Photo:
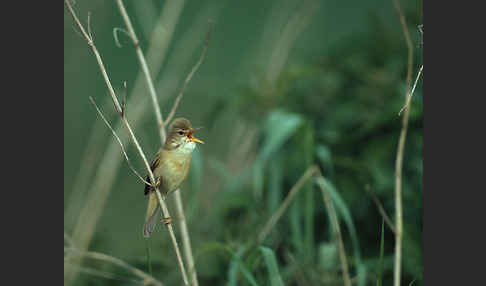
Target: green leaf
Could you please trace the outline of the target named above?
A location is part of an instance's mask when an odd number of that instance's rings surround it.
[[[267,118],[266,123],[264,127],[264,132],[265,138],[262,151],[259,155],[259,159],[266,161],[270,155],[282,146],[285,141],[293,135],[297,130],[299,126],[303,123],[303,119],[300,115],[280,110],[272,111]]]
[[[335,243],[330,243],[324,242],[319,245],[319,266],[323,269],[329,271],[334,270],[336,267],[338,263],[338,250]]]
[[[260,249],[263,255],[265,263],[266,264],[269,275],[270,283],[271,286],[283,286],[284,284],[280,275],[277,261],[273,250],[269,248],[260,245]]]
[[[316,153],[317,157],[323,166],[324,168],[323,172],[326,177],[331,179],[334,178],[334,172],[332,156],[330,149],[327,146],[323,145],[318,145],[316,148]]]
[[[209,242],[204,244],[201,251],[196,257],[196,260],[204,254],[208,252],[216,251],[217,250],[221,251],[230,255],[232,259],[230,265],[229,275],[237,275],[237,270],[241,270],[242,274],[252,286],[259,286],[254,277],[242,261],[241,256],[246,248],[241,247],[236,253],[229,247],[221,243],[217,242]],[[234,284],[229,284],[232,283],[231,277],[228,285],[236,285]]]
[[[354,260],[357,271],[358,281],[359,286],[365,285],[366,279],[366,269],[365,265],[361,262],[361,254],[359,246],[359,242],[350,211],[346,204],[340,195],[335,188],[332,183],[322,177],[315,178],[317,184],[321,185],[329,194],[332,200],[346,225],[347,228],[350,235],[353,247]]]
[[[242,246],[240,246],[236,253],[233,254],[233,257],[231,262],[230,265],[228,273],[228,286],[236,286],[237,284],[237,275],[240,269],[243,274],[243,275],[248,281],[252,286],[258,286],[257,282],[253,276],[243,264],[241,260],[241,256],[242,256],[246,249],[246,247]]]

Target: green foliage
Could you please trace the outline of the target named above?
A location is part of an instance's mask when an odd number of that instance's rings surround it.
[[[269,248],[265,247],[260,247],[260,249],[264,257],[265,264],[266,264],[269,275],[269,279],[270,283],[271,286],[284,286],[284,284],[280,275],[278,267],[278,264],[273,250]]]
[[[351,277],[356,279],[358,285],[391,285],[393,278],[394,235],[385,225],[366,188],[377,195],[389,217],[394,218],[394,177],[396,152],[402,119],[398,114],[404,103],[407,52],[398,20],[390,7],[390,18],[394,23],[372,16],[366,22],[359,22],[363,29],[326,44],[325,48],[308,41],[301,43],[299,37],[289,60],[275,82],[241,80],[236,69],[216,69],[217,84],[206,83],[203,76],[212,66],[204,70],[205,66],[220,60],[215,50],[226,40],[225,24],[216,25],[207,60],[192,80],[201,77],[202,84],[190,83],[177,115],[197,118],[203,127],[201,138],[207,143],[194,151],[189,180],[183,185],[182,193],[200,285],[342,285],[342,273],[337,246],[333,240],[333,232],[319,187],[323,186],[329,192],[339,220]],[[180,285],[180,274],[165,230],[162,226],[151,240],[149,257],[139,233],[145,212],[141,186],[126,169],[122,169],[91,245],[92,249],[118,256],[142,270],[151,272],[166,285]],[[423,285],[422,213],[423,93],[420,80],[411,103],[411,111],[403,165],[404,231],[402,285]],[[303,187],[262,244],[256,243],[256,238],[264,225],[280,206],[292,187],[307,169],[314,164],[320,168],[324,177],[310,180]],[[230,167],[231,147],[238,149],[243,146],[243,138],[235,145],[230,144],[239,126],[254,138],[248,151],[241,156],[250,163]],[[407,9],[407,21],[415,44],[420,41],[415,27],[419,22],[419,10]],[[120,285],[118,281],[105,279],[103,283],[83,275],[76,285]],[[153,127],[136,130],[137,135],[149,134],[142,143],[159,141]],[[310,59],[302,60],[295,55],[307,45],[315,49]],[[414,62],[414,77],[421,62],[421,46],[416,46]],[[259,79],[265,78],[264,72],[252,67],[248,73]],[[232,82],[219,82],[219,77],[236,72]],[[89,265],[122,276],[121,272],[102,265]],[[227,57],[240,59],[235,50],[227,50]],[[100,45],[100,50],[104,57],[106,48]],[[139,205],[133,213],[128,213],[134,205]],[[237,36],[244,39],[253,32]],[[251,49],[250,41],[242,50]],[[100,83],[100,95],[105,90]],[[130,70],[131,66],[116,71]],[[350,18],[340,13],[339,17]]]
[[[382,22],[374,21],[370,32],[336,44],[323,59],[310,66],[291,67],[282,72],[274,89],[262,91],[252,88],[240,88],[237,99],[222,105],[240,111],[240,115],[250,125],[264,122],[260,133],[261,141],[251,175],[253,182],[254,197],[260,198],[262,192],[268,207],[267,217],[274,212],[286,193],[308,166],[317,163],[322,169],[327,180],[317,181],[328,189],[344,226],[343,235],[348,257],[352,257],[350,266],[352,275],[357,275],[360,286],[370,283],[373,276],[367,275],[368,271],[376,272],[376,265],[366,263],[371,258],[377,257],[380,267],[379,282],[384,285],[391,283],[392,260],[384,259],[394,252],[392,240],[380,240],[380,246],[376,245],[376,227],[381,218],[371,198],[364,190],[368,188],[377,195],[389,216],[394,214],[394,165],[401,120],[398,113],[404,102],[404,79],[406,63],[406,50],[400,39],[402,35],[392,33]],[[329,269],[332,260],[322,262],[324,252],[331,256],[332,250],[323,240],[330,237],[331,229],[321,217],[326,215],[322,203],[316,199],[316,187],[307,183],[269,239],[273,249],[293,252],[301,262],[312,267],[320,264]],[[420,83],[412,102],[412,109],[405,152],[403,183],[405,212],[405,224],[403,268],[405,280],[417,277],[417,284],[422,282],[421,202],[422,146],[423,117]],[[308,270],[309,277],[316,283],[322,279],[311,274],[314,270]],[[230,179],[238,181],[242,173]],[[289,233],[284,238],[276,233]],[[374,41],[379,41],[381,45],[377,48]],[[240,192],[247,192],[243,186]]]

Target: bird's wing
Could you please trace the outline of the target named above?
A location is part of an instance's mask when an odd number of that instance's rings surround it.
[[[160,164],[160,150],[156,155],[154,160],[153,161],[151,165],[151,170],[153,174],[154,172],[154,171]],[[150,192],[151,188],[151,186],[147,184],[145,184],[144,193],[144,195],[146,195]],[[150,182],[150,177],[148,174],[145,181]],[[155,178],[156,180],[158,179],[156,178]]]

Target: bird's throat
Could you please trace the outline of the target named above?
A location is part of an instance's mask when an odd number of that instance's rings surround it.
[[[181,145],[177,148],[176,148],[175,152],[179,153],[180,154],[188,154],[192,153],[196,146],[196,143],[194,142],[188,142],[186,143]]]

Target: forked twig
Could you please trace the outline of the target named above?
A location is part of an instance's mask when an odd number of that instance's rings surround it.
[[[124,6],[122,0],[117,0],[118,7],[128,30],[128,36],[131,38],[137,53],[138,58],[143,71],[152,101],[158,125],[160,126],[160,135],[162,146],[165,142],[166,138],[166,129],[167,124],[164,124],[153,82],[143,53],[139,45],[139,42],[128,15]],[[184,253],[191,278],[192,286],[198,286],[197,274],[191,248],[190,239],[183,208],[182,200],[179,188],[173,194],[176,204],[176,210],[178,217],[180,217],[179,223],[183,245]],[[183,88],[176,101],[169,117],[165,122],[169,123],[176,109],[186,86],[195,72],[200,66],[205,55],[209,40],[209,30],[208,34],[203,52],[199,61],[185,80]]]
[[[90,96],[89,98],[92,104],[96,109],[98,113],[108,127],[111,131],[114,137],[115,137],[119,144],[121,148],[123,154],[129,166],[134,173],[143,183],[148,185],[153,186],[152,184],[143,179],[143,178],[135,169],[131,163],[126,152],[122,142],[108,121],[107,121],[102,112],[97,105],[92,97]]]
[[[68,0],[64,1],[72,16],[88,43],[94,53],[108,88],[116,110],[119,115],[123,115],[122,109],[119,103],[113,88],[106,72],[104,65],[91,37],[86,32],[71,6]],[[121,116],[121,119],[129,134],[130,138],[141,158],[142,158],[153,186],[155,184],[155,179],[148,162],[129,124],[126,116]],[[187,275],[184,266],[173,230],[172,225],[168,224],[168,228],[176,254],[184,285],[188,285]],[[155,190],[165,217],[169,217],[168,210],[157,186]]]
[[[83,170],[74,185],[73,196],[71,202],[78,202],[83,201],[83,190],[87,187],[82,179],[88,177],[92,174],[95,176],[82,208],[78,214],[75,210],[75,204],[69,204],[68,212],[72,220],[77,220],[73,229],[73,239],[79,249],[86,250],[92,240],[96,226],[103,211],[114,182],[118,168],[123,160],[123,156],[119,156],[119,144],[115,140],[111,140],[100,160],[99,165],[92,172],[85,169],[92,168],[100,151],[94,142],[102,133],[102,129],[108,131],[101,120],[92,131],[91,145],[87,146],[86,151],[91,160],[85,160],[81,163],[80,170]],[[150,36],[150,44],[147,50],[147,62],[153,72],[159,72],[166,57],[168,46],[185,3],[184,1],[169,1],[164,3],[164,7]],[[130,119],[132,128],[141,123],[141,119],[145,116],[148,101],[144,100],[146,94],[143,90],[144,72],[140,70],[134,84],[133,95],[126,104],[133,108]],[[77,275],[78,269],[74,267],[68,267],[65,272],[64,279],[64,285],[70,285]],[[114,128],[119,135],[124,125],[120,121]],[[83,38],[73,20],[72,25],[79,36]],[[126,147],[128,137],[120,137]],[[174,197],[180,196],[180,192],[176,191]],[[107,101],[112,101],[111,97],[107,97]]]
[[[139,41],[134,31],[133,26],[124,6],[122,0],[117,0],[117,4],[119,8],[121,14],[127,27],[128,32],[126,33],[130,38],[134,44],[139,61],[146,79],[146,82],[148,86],[153,105],[155,109],[155,113],[157,121],[159,128],[160,135],[162,139],[162,144],[166,143],[165,142],[166,136],[166,131],[164,127],[164,120],[163,120],[154,86],[145,58],[141,49],[139,45]]]

